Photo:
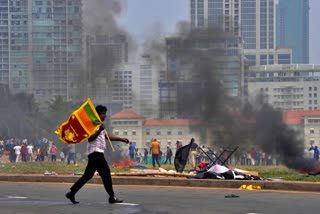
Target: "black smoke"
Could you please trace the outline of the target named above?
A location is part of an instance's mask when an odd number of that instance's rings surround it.
[[[282,112],[273,108],[273,107],[265,103],[257,113],[256,122],[256,143],[265,151],[270,154],[274,154],[278,156],[283,162],[287,166],[294,169],[298,170],[302,170],[308,172],[312,171],[316,166],[317,162],[313,159],[305,158],[304,155],[304,143],[302,135],[299,131],[292,128],[287,125],[283,122]]]

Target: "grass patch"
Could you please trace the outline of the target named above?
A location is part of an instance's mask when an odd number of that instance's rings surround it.
[[[70,175],[76,172],[83,172],[85,169],[87,163],[80,163],[76,166],[72,164],[68,165],[62,162],[29,162],[25,163],[0,163],[0,173],[17,174],[42,174],[46,171],[53,172],[64,175],[62,174]],[[250,171],[255,171],[259,172],[259,176],[263,178],[280,178],[284,180],[291,181],[299,181],[320,182],[320,176],[308,176],[291,169],[288,169],[285,165],[273,166],[252,166],[232,165],[231,168],[237,168]],[[131,170],[128,168],[114,168],[110,167],[112,172],[128,172]],[[174,170],[174,165],[162,165],[161,167],[167,170]],[[150,169],[152,169],[152,165],[148,164],[146,166]],[[191,169],[191,166],[188,165],[186,168],[187,171]]]

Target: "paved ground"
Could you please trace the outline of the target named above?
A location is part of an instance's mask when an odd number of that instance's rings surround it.
[[[77,205],[71,204],[64,196],[65,192],[69,190],[70,184],[45,183],[22,183],[0,182],[0,213],[9,214],[32,214],[30,213],[59,214],[73,213],[82,214],[109,213],[115,214],[138,213],[163,214],[192,214],[199,213],[204,214],[208,213],[245,214],[251,213],[292,214],[310,213],[319,209],[319,193],[293,192],[279,192],[259,190],[255,191],[228,189],[198,188],[134,186],[115,186],[115,191],[118,196],[125,200],[126,204],[111,205],[107,203],[107,199],[102,185],[86,185],[78,194],[76,199],[82,202]],[[231,194],[240,196],[236,198],[226,198],[224,197]]]

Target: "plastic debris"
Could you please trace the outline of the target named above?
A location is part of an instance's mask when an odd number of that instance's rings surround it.
[[[54,172],[55,171],[50,172],[46,170],[44,173],[44,175],[58,175],[58,173]]]
[[[240,196],[232,194],[224,196],[226,198],[236,198],[240,197]]]
[[[244,190],[261,190],[262,189],[261,186],[257,185],[241,185],[239,189]]]

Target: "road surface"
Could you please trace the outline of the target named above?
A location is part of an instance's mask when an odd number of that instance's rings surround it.
[[[215,213],[224,214],[251,214],[255,213],[262,214],[291,214],[312,213],[319,210],[319,193],[301,192],[279,192],[259,190],[251,191],[245,190],[223,189],[161,187],[139,186],[114,186],[116,196],[125,200],[125,204],[110,204],[106,202],[108,198],[104,190],[102,185],[85,185],[75,197],[81,203],[76,205],[71,204],[64,196],[72,184],[50,183],[22,183],[0,182],[0,213],[3,214],[67,214],[75,213],[80,214],[94,214],[98,213],[121,214],[133,213],[168,214],[194,214],[198,213],[205,214],[211,214]],[[232,194],[240,197],[228,198],[224,197]]]

